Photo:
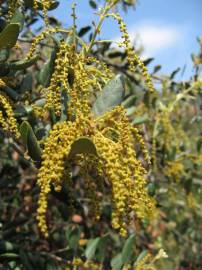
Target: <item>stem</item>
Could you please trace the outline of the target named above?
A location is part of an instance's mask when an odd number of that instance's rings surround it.
[[[75,9],[76,9],[76,5],[75,2],[72,6],[72,15],[71,15],[73,18],[73,44],[75,44],[75,49],[76,47],[76,28],[77,30],[76,22],[76,18],[77,20]]]
[[[108,12],[116,3],[116,1],[112,1],[111,4],[106,4],[103,9],[103,12],[101,13],[99,21],[96,27],[91,40],[87,50],[86,49],[86,54],[90,53],[90,52],[92,48],[95,43],[96,38],[99,33],[103,22]]]
[[[115,41],[111,40],[99,40],[94,42],[97,44],[102,43],[111,43]],[[117,43],[118,45],[118,42],[114,42]]]
[[[98,23],[97,27],[96,27],[91,40],[88,48],[86,52],[88,54],[91,50],[95,42],[95,40],[97,36],[97,35],[100,31],[100,29],[104,20],[105,16],[104,17],[105,13],[104,11],[103,13],[100,17],[100,19]]]

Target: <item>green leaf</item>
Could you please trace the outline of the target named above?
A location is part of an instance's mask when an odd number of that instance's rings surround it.
[[[15,261],[10,260],[12,261],[9,260],[8,265],[10,268],[8,269],[15,270],[19,270],[21,269],[17,266],[17,262],[14,260]]]
[[[0,34],[0,50],[3,49],[8,48],[12,48],[16,43],[19,35],[20,29],[20,25],[17,23],[11,23],[7,25]]]
[[[98,96],[93,106],[92,110],[95,116],[99,116],[110,110],[114,107],[120,105],[124,98],[125,89],[124,88],[123,76],[121,75],[117,75],[116,77],[109,81],[102,91]]]
[[[73,86],[74,80],[75,78],[74,71],[70,66],[68,69],[68,82],[71,87]]]
[[[90,32],[91,26],[87,26],[82,28],[81,28],[78,34],[79,37],[81,37],[85,35],[89,30]]]
[[[133,249],[135,241],[135,236],[134,234],[130,236],[129,237],[126,241],[122,250],[122,261],[124,265],[127,265],[133,253]]]
[[[81,232],[79,227],[74,227],[76,228],[70,229],[69,233],[67,233],[68,239],[67,238],[68,244],[68,245],[71,249],[76,250],[78,247],[80,236]]]
[[[131,116],[135,113],[136,109],[134,106],[126,109],[126,114],[127,116]]]
[[[131,96],[127,98],[127,99],[122,102],[122,105],[125,107],[123,108],[128,108],[135,105],[135,103],[137,100],[137,96],[135,95],[131,95]]]
[[[24,24],[24,17],[23,13],[22,13],[17,9],[16,9],[14,14],[13,17],[12,17],[10,22],[13,23],[18,23],[20,27],[20,31],[22,31]]]
[[[27,143],[28,152],[31,158],[35,161],[40,161],[41,159],[41,154],[42,152],[36,137],[32,129],[31,128],[28,132]]]
[[[123,265],[122,257],[122,253],[120,253],[116,255],[111,261],[111,266],[113,270],[121,270]]]
[[[161,65],[158,65],[154,67],[152,75],[153,74],[154,74],[158,72],[161,68]]]
[[[89,0],[89,3],[92,8],[95,9],[97,8],[97,5],[95,1],[93,0]]]
[[[41,253],[39,252],[32,252],[30,253],[29,254],[29,260],[33,267],[34,267],[38,270],[42,270],[46,269],[47,258],[46,257],[42,257]]]
[[[35,56],[28,60],[23,60],[10,62],[6,65],[8,65],[8,69],[9,68],[12,70],[20,70],[25,69],[31,66],[35,63],[36,63],[39,58],[39,54],[35,55]]]
[[[148,253],[148,251],[147,250],[143,250],[137,258],[135,262],[135,266],[137,266],[137,265]]]
[[[114,58],[121,57],[123,59],[126,55],[126,54],[119,50],[114,49],[111,51],[109,51],[107,56],[110,58]]]
[[[197,147],[197,151],[200,152],[202,148],[202,138],[199,138],[196,145]]]
[[[30,105],[26,106],[21,106],[17,107],[14,111],[15,117],[23,117],[28,115],[32,113],[33,111],[33,110],[32,106],[28,106]]]
[[[98,247],[98,249],[96,253],[96,257],[98,261],[103,262],[107,252],[108,252],[107,248],[108,242],[109,244],[109,239],[110,239],[108,234],[104,235],[106,236],[101,237]]]
[[[48,86],[50,82],[51,77],[54,70],[54,64],[56,56],[57,50],[56,48],[52,51],[50,59],[45,63],[40,72],[38,77],[39,83],[43,85],[44,87],[48,87]]]
[[[144,123],[148,121],[149,119],[148,114],[143,114],[145,115],[138,117],[134,117],[136,118],[132,121],[132,125],[139,125]]]
[[[29,156],[35,161],[40,161],[41,159],[41,152],[42,152],[36,137],[31,126],[30,125],[27,121],[25,121],[21,124],[20,128],[20,132],[24,143],[28,151]]]
[[[6,24],[5,18],[4,20],[2,15],[0,18],[0,32],[5,28]]]
[[[127,239],[123,247],[122,252],[116,255],[111,261],[111,266],[113,270],[118,270],[122,269],[123,266],[128,264],[133,252],[133,248],[135,240],[135,235],[133,234]]]
[[[49,111],[50,115],[50,118],[52,125],[56,124],[58,120],[57,115],[56,117],[55,110],[52,108],[51,107]]]
[[[156,185],[153,183],[149,183],[147,186],[147,190],[149,195],[152,196],[154,196],[156,191]]]
[[[58,270],[58,267],[52,262],[48,262],[46,265],[46,269],[49,270]]]
[[[8,75],[10,71],[6,65],[7,64],[5,64],[1,62],[0,65],[0,76],[3,77],[8,76]],[[0,52],[2,51],[1,49]]]
[[[19,251],[21,261],[24,266],[26,270],[34,270],[34,268],[31,263],[29,257],[29,253],[25,252],[24,250],[20,249],[20,253]]]
[[[36,132],[35,134],[38,140],[42,140],[45,136],[46,138],[47,133],[47,129],[45,128],[39,128]]]
[[[20,125],[20,131],[22,139],[26,148],[27,148],[27,137],[28,135],[29,123],[25,121]]]
[[[9,50],[7,49],[2,49],[4,50],[0,50],[0,62],[4,62],[8,59],[9,55]]]
[[[85,251],[85,255],[88,260],[92,260],[94,257],[99,244],[101,239],[102,238],[98,237],[94,239],[92,239],[88,242],[87,247]]]
[[[178,68],[172,72],[170,76],[171,81],[173,78],[174,80],[174,78],[180,70],[180,68]]]
[[[146,66],[150,64],[154,59],[155,58],[149,58],[143,61],[144,62],[144,66],[145,64]]]
[[[19,92],[21,93],[30,92],[31,92],[32,88],[33,80],[32,74],[31,73],[27,73],[24,77],[20,86]]]
[[[1,254],[5,252],[6,253],[11,253],[12,250],[13,252],[16,248],[16,247],[13,243],[6,241],[0,241],[0,252]]]
[[[7,96],[8,96],[12,99],[16,101],[18,101],[20,99],[20,95],[18,95],[18,93],[14,90],[7,86],[3,87],[2,88],[3,92],[5,92]]]
[[[45,98],[43,98],[36,100],[35,103],[36,106],[43,107],[44,106],[46,102]]]
[[[91,139],[90,139],[87,137],[82,137],[76,140],[72,143],[70,151],[68,155],[68,159],[69,159],[78,154],[88,154],[97,155],[97,151],[95,146]]]
[[[61,114],[60,121],[64,121],[67,120],[67,116],[68,102],[68,96],[67,91],[63,90],[62,89],[61,98]]]
[[[0,257],[1,258],[17,258],[20,256],[18,254],[12,253],[3,253],[5,254],[1,254]]]

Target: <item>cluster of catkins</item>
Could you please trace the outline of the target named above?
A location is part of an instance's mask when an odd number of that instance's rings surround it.
[[[39,170],[37,183],[40,188],[40,191],[37,214],[37,218],[40,230],[46,236],[48,236],[48,228],[46,220],[46,214],[48,206],[48,195],[53,188],[57,193],[61,191],[64,181],[68,181],[69,188],[73,187],[71,165],[76,165],[80,168],[79,172],[81,175],[86,187],[86,193],[90,200],[93,207],[91,207],[92,215],[97,221],[101,213],[101,204],[100,199],[96,196],[96,192],[100,185],[95,179],[99,179],[104,184],[109,186],[112,209],[112,226],[120,231],[123,236],[127,234],[127,229],[133,221],[135,215],[140,218],[150,217],[154,215],[155,204],[152,198],[147,194],[146,183],[146,171],[141,162],[137,157],[135,149],[137,145],[142,148],[142,153],[145,161],[149,163],[149,157],[143,139],[138,130],[131,125],[122,106],[118,106],[98,117],[94,116],[92,110],[92,102],[95,90],[102,89],[105,84],[112,78],[113,74],[103,63],[86,53],[87,50],[77,50],[74,43],[68,43],[61,40],[55,59],[54,70],[49,85],[43,92],[46,102],[41,114],[51,110],[55,113],[58,119],[61,114],[62,109],[61,102],[61,95],[65,92],[68,97],[68,102],[66,110],[66,120],[60,121],[53,125],[48,137],[43,142],[43,149],[41,166]],[[134,69],[135,65],[139,66],[146,78],[146,82],[149,88],[153,90],[151,80],[144,65],[135,54],[130,46],[125,26],[118,15],[112,16],[118,20],[124,39],[123,44],[125,47],[132,72]],[[96,150],[96,154],[81,154],[71,157],[69,155],[73,142],[82,137],[88,138],[95,146]],[[27,58],[32,57],[39,42],[45,38],[46,34],[53,34],[58,31],[48,26],[39,36],[35,38],[28,54]],[[3,97],[0,100],[10,118],[10,129],[15,124],[12,115]],[[45,22],[48,24],[46,13],[49,6],[49,1],[43,1]],[[92,178],[95,174],[99,175],[99,178]]]
[[[42,9],[42,13],[44,18],[45,25],[46,24],[48,27],[49,21],[47,13],[53,2],[54,1],[48,0],[42,0],[44,1],[37,0],[33,0],[33,9],[36,11],[40,9]],[[16,9],[20,8],[24,6],[24,1],[22,0],[8,0],[9,8],[8,13],[8,17],[11,18],[14,14],[16,10]]]
[[[13,135],[17,138],[20,136],[17,126],[17,122],[14,116],[14,113],[12,108],[11,103],[8,98],[3,91],[1,92],[0,93],[0,127],[2,127],[4,131],[6,131],[12,134]],[[6,86],[5,82],[1,79],[0,80],[0,89],[6,87]]]
[[[45,110],[52,107],[59,116],[61,112],[61,89],[66,91],[70,100],[66,112],[67,116],[67,120],[55,124],[44,144],[44,150],[42,156],[42,162],[38,177],[38,184],[41,189],[39,200],[39,205],[37,217],[41,231],[48,237],[48,230],[46,222],[47,200],[49,194],[52,188],[59,192],[62,188],[65,174],[68,180],[68,185],[74,185],[71,182],[71,169],[69,169],[67,177],[67,168],[66,163],[75,164],[80,167],[80,171],[83,181],[87,181],[87,194],[94,194],[100,183],[94,183],[95,179],[90,175],[92,168],[100,176],[99,181],[107,182],[111,191],[111,202],[113,207],[112,218],[112,224],[114,228],[119,229],[122,235],[126,235],[128,227],[134,219],[134,213],[140,218],[152,216],[154,212],[154,201],[148,196],[146,188],[146,170],[136,156],[135,146],[139,143],[146,161],[149,163],[149,157],[142,137],[137,129],[131,126],[122,106],[115,107],[101,116],[95,117],[92,112],[92,86],[99,88],[100,80],[100,75],[105,79],[109,73],[109,80],[111,76],[107,69],[92,58],[83,56],[80,52],[76,52],[74,46],[62,42],[55,61],[55,67],[50,84],[44,91],[46,98]],[[73,160],[67,158],[71,150],[71,146],[73,142],[82,137],[88,137],[94,144],[97,151],[96,155],[79,154],[79,157],[73,157]],[[100,215],[100,199],[96,196],[90,196],[94,218],[98,219]],[[73,83],[69,83],[68,76],[74,76]]]

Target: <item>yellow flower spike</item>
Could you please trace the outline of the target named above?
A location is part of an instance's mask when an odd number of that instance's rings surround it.
[[[172,142],[175,137],[175,132],[171,123],[170,117],[168,111],[164,110],[166,111],[163,111],[160,117],[162,125],[163,125],[163,129],[164,133],[163,131],[164,144],[165,148],[169,150]]]
[[[85,115],[89,115],[90,113],[90,106],[89,102],[91,86],[91,78],[90,78],[85,66],[86,64],[86,60],[81,54],[77,54],[76,56],[76,60],[77,60],[74,66],[74,84],[72,89],[71,90],[70,95],[71,103],[70,101],[70,106],[74,111],[70,112],[75,114],[76,113],[80,112]]]
[[[38,1],[37,0],[33,0],[33,6],[34,10],[37,10],[38,8]]]
[[[109,80],[112,76],[112,72],[110,72],[106,65],[93,57],[88,57],[82,52],[76,52],[74,44],[67,44],[62,41],[55,59],[55,67],[51,79],[49,87],[44,90],[46,98],[45,110],[53,108],[56,114],[60,116],[61,110],[61,91],[66,91],[69,100],[67,115],[68,121],[57,123],[44,143],[44,149],[42,157],[42,165],[39,171],[38,178],[38,184],[42,190],[39,199],[39,208],[37,216],[40,230],[46,235],[48,235],[48,230],[45,217],[47,206],[47,196],[52,186],[57,191],[61,190],[65,172],[70,173],[70,167],[66,168],[66,158],[70,150],[72,143],[81,136],[87,136],[95,143],[99,158],[97,159],[90,156],[79,155],[72,160],[76,165],[80,167],[80,174],[83,180],[86,191],[86,195],[90,202],[90,215],[95,219],[99,217],[100,211],[100,205],[96,196],[96,191],[100,191],[98,184],[93,182],[91,171],[93,172],[97,169],[97,174],[102,177],[102,182],[105,178],[110,185],[111,190],[110,193],[113,209],[112,218],[112,226],[120,231],[122,236],[126,236],[128,227],[132,224],[134,213],[140,218],[152,216],[155,210],[155,203],[147,194],[145,174],[146,170],[138,159],[135,150],[135,144],[140,145],[145,159],[149,164],[149,156],[143,139],[136,128],[132,128],[126,115],[123,107],[117,106],[111,111],[98,118],[94,118],[91,111],[91,98],[93,93]],[[129,40],[125,27],[122,21],[118,18],[121,28],[123,32],[124,42],[131,67],[135,65]],[[54,166],[54,171],[49,170]]]
[[[22,5],[22,1],[20,0],[9,0],[8,3],[9,10],[8,11],[8,18],[11,19],[14,14],[16,9]]]
[[[49,109],[51,108],[55,109],[55,113],[60,116],[61,110],[61,92],[62,90],[67,92],[69,96],[70,102],[68,108],[68,113],[71,119],[76,114],[80,112],[89,115],[90,111],[89,100],[91,93],[93,84],[94,86],[96,82],[93,76],[93,70],[88,70],[87,64],[89,60],[83,57],[83,55],[79,53],[75,53],[74,45],[69,45],[64,42],[61,42],[59,51],[56,56],[54,73],[52,75],[50,84],[48,88],[44,90],[46,97],[46,102],[45,109]],[[69,85],[68,76],[72,77],[72,83],[73,84]]]
[[[55,113],[60,116],[61,110],[61,88],[63,87],[64,90],[67,91],[69,86],[67,81],[68,75],[68,69],[69,62],[70,46],[64,42],[61,42],[59,50],[56,56],[54,71],[52,75],[49,87],[46,89],[44,91],[46,95],[46,99],[45,110],[51,108],[55,109]]]
[[[40,107],[35,104],[33,104],[32,107],[33,110],[35,115],[36,115],[36,117],[40,118],[44,118],[45,114],[44,112],[44,108],[42,107]]]
[[[50,8],[52,1],[50,0],[41,0],[40,3],[42,7],[42,12],[44,21],[46,26],[49,26],[48,11],[49,7]],[[22,0],[9,0],[8,2],[9,9],[8,14],[9,20],[14,14],[16,9],[24,5]],[[39,1],[35,0],[33,0],[33,6],[34,10],[37,10],[39,6]]]
[[[37,218],[39,222],[39,228],[45,235],[49,235],[48,234],[47,226],[45,220],[45,215],[47,207],[47,195],[50,191],[50,185],[53,185],[56,191],[60,191],[62,184],[64,174],[65,166],[66,166],[65,161],[67,155],[70,150],[71,145],[74,141],[76,139],[82,136],[84,136],[86,123],[82,117],[79,117],[76,122],[61,122],[56,124],[51,131],[49,137],[45,141],[44,146],[44,150],[42,155],[42,159],[43,159],[41,168],[39,169],[38,178],[37,182],[41,190],[38,205],[39,203],[39,209],[37,214]],[[50,170],[53,166],[55,170]],[[85,120],[88,122],[88,119]]]
[[[31,46],[29,49],[29,51],[26,57],[26,59],[31,59],[33,57],[36,50],[38,44],[44,39],[45,39],[46,35],[50,34],[51,33],[56,33],[57,31],[57,29],[55,28],[48,28],[43,31],[37,36],[33,39]]]
[[[49,7],[50,9],[51,1],[49,0],[42,0],[41,3],[43,8],[42,12],[44,20],[46,26],[50,25],[49,24],[48,13],[47,15],[48,11]]]
[[[187,195],[187,199],[186,197],[188,207],[193,209],[194,208],[197,206],[197,202],[192,192],[189,192]]]
[[[157,169],[157,163],[156,148],[156,142],[157,144],[156,139],[154,136],[152,139],[152,149],[151,153],[152,151],[151,155],[152,159],[151,157],[152,161],[152,166],[154,171],[158,170]]]
[[[141,71],[144,78],[145,78],[146,84],[148,88],[151,92],[154,92],[155,90],[152,80],[147,68],[136,53],[134,51],[130,44],[130,38],[126,28],[126,24],[123,21],[123,20],[119,14],[114,14],[114,13],[106,15],[113,18],[118,22],[120,30],[122,34],[123,43],[119,43],[120,47],[125,47],[126,53],[127,53],[127,57],[131,73],[135,71],[137,66],[139,67]]]
[[[109,69],[105,63],[99,60],[94,57],[88,57],[88,62],[89,64],[92,63],[97,65],[98,68],[100,65],[101,69],[102,70],[98,70],[102,73],[102,79],[105,78],[107,79],[105,80],[109,80],[112,79],[112,78],[114,75],[110,69]]]
[[[130,125],[125,115],[125,113],[122,107],[117,107],[111,112],[106,113],[103,118],[107,125],[111,125],[116,129],[117,129],[120,135],[116,142],[110,141],[110,138],[106,138],[102,133],[96,133],[93,139],[97,148],[99,155],[103,160],[104,168],[109,181],[112,185],[112,199],[114,211],[112,217],[112,223],[115,228],[119,228],[122,235],[125,235],[127,226],[131,223],[130,217],[130,213],[134,211],[140,219],[149,216],[153,216],[155,208],[154,201],[149,196],[145,187],[146,183],[144,175],[146,171],[136,157],[136,154],[134,148],[134,140]]]
[[[152,259],[152,257],[150,253],[147,254],[147,255],[140,260],[137,264],[135,268],[135,270],[142,270],[149,269],[153,270],[155,268],[153,268],[151,264],[150,266],[150,262]]]
[[[107,112],[103,117],[96,119],[88,115],[86,111],[78,113],[75,122],[61,122],[56,124],[44,144],[44,149],[42,157],[42,165],[39,171],[38,178],[38,184],[41,189],[41,194],[39,200],[39,204],[38,217],[40,230],[46,235],[48,234],[47,226],[45,220],[45,215],[47,207],[47,195],[50,191],[50,185],[52,185],[56,191],[60,191],[64,177],[66,157],[70,150],[71,144],[78,138],[82,136],[87,136],[92,139],[96,147],[98,154],[98,158],[80,155],[74,159],[74,163],[81,167],[81,175],[87,190],[86,195],[90,201],[90,215],[95,219],[99,217],[100,211],[100,205],[96,196],[96,191],[101,191],[98,184],[94,182],[91,176],[91,169],[93,173],[96,167],[98,175],[106,176],[111,188],[111,200],[113,208],[112,221],[113,228],[119,229],[122,236],[126,236],[128,227],[133,220],[132,213],[136,213],[139,218],[143,218],[152,216],[155,209],[154,202],[147,193],[145,175],[146,171],[139,160],[137,159],[134,147],[134,136],[124,110],[122,107],[116,107],[111,112]],[[49,170],[54,166],[54,171]],[[105,126],[109,127],[108,131]]]
[[[84,185],[86,197],[89,199],[89,215],[93,221],[95,221],[99,219],[101,213],[100,212],[101,203],[100,205],[100,199],[97,194],[97,184],[93,178],[89,175],[90,167],[93,166],[93,167],[96,165],[97,161],[91,157],[84,159],[85,163],[84,165],[85,167],[81,169],[80,174],[83,177],[84,181]]]
[[[177,160],[176,160],[172,162],[167,162],[166,166],[165,167],[165,175],[174,180],[177,182],[179,182],[181,178],[184,174],[185,173],[184,170],[184,166],[182,162]]]
[[[20,136],[17,125],[17,122],[14,116],[14,113],[11,105],[10,104],[9,100],[4,93],[0,93],[0,126],[2,126],[3,130],[11,133],[15,135],[16,138],[19,138]],[[3,85],[4,85],[0,79],[0,88],[2,84]]]
[[[145,145],[145,142],[143,138],[139,133],[139,130],[137,128],[133,127],[131,127],[131,130],[134,136],[134,137],[139,143],[141,147],[146,163],[147,162],[150,166],[151,162],[150,157],[147,149]]]

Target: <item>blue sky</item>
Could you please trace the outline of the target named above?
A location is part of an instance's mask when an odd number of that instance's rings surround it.
[[[144,47],[144,51],[141,57],[155,57],[155,61],[150,66],[150,70],[152,70],[153,66],[159,64],[163,65],[160,73],[166,74],[171,72],[178,67],[186,67],[183,77],[180,73],[182,79],[188,78],[192,72],[192,65],[190,56],[191,52],[198,52],[198,45],[196,39],[197,35],[202,37],[202,17],[201,13],[202,9],[202,0],[139,0],[135,9],[129,9],[127,13],[120,11],[127,25],[131,40]],[[88,0],[77,0],[77,7],[78,25],[80,26],[91,25],[92,21],[97,21],[97,16],[93,14],[94,11],[88,6]],[[74,1],[68,0],[61,0],[60,6],[56,12],[54,12],[57,18],[62,21],[65,26],[71,26],[70,7]],[[116,23],[111,20],[107,20],[103,25],[101,36],[104,39],[114,39],[119,40],[120,36]]]

